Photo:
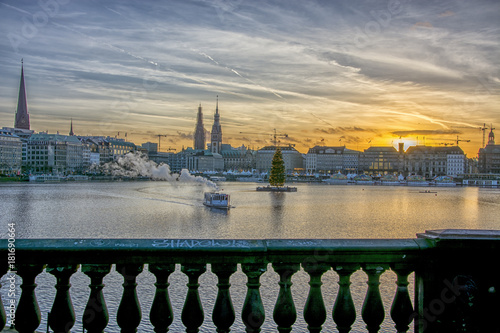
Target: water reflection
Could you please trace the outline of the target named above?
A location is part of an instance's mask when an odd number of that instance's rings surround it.
[[[32,212],[32,207],[34,199],[32,194],[31,187],[23,186],[17,186],[13,192],[12,196],[2,196],[4,202],[5,199],[5,204],[10,204],[10,208],[2,209],[9,223],[15,223],[16,237],[19,238],[30,238],[30,231],[33,227],[32,223],[32,219],[30,215]]]
[[[278,192],[269,192],[265,194],[267,194],[269,198],[270,202],[269,211],[270,209],[270,216],[269,221],[272,231],[272,235],[282,235],[284,226],[284,218],[285,214],[284,209],[286,197],[288,193]]]

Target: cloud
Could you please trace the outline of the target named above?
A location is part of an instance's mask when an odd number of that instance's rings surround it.
[[[371,129],[367,129],[355,126],[350,126],[352,127],[346,127],[326,128],[316,128],[315,131],[316,133],[335,134],[339,134],[349,132],[373,132],[375,131]]]
[[[391,132],[392,135],[398,137],[404,137],[418,135],[439,135],[437,134],[446,135],[456,135],[461,134],[461,132],[457,130],[451,129],[447,130],[443,129],[436,130],[416,129],[414,130],[409,130],[395,131]]]
[[[429,28],[433,28],[433,25],[429,22],[419,22],[415,23],[412,27],[412,29],[415,29],[420,27]]]
[[[455,14],[456,13],[450,10],[448,10],[444,12],[440,14],[439,13],[439,17],[445,17],[454,16]]]

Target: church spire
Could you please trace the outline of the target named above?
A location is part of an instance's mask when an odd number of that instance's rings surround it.
[[[220,116],[218,108],[218,96],[217,94],[216,105],[216,111],[214,117],[214,122],[212,127],[211,138],[211,152],[220,154],[221,153],[222,145],[222,134],[220,122]]]
[[[204,150],[205,148],[205,131],[203,123],[203,116],[201,102],[198,108],[197,119],[197,120],[194,137],[194,149],[200,150]]]
[[[71,122],[69,136],[73,136],[75,135],[73,131],[73,126],[72,119],[71,117]]]
[[[18,103],[15,118],[15,122],[14,127],[17,128],[30,130],[30,122],[28,110],[27,105],[26,91],[25,86],[24,76],[23,59],[21,59],[22,67],[21,72],[20,89],[19,87]]]

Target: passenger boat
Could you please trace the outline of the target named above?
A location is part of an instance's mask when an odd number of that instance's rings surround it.
[[[204,200],[203,204],[206,206],[214,208],[230,210],[230,198],[229,194],[222,193],[216,192],[205,192],[204,196]]]

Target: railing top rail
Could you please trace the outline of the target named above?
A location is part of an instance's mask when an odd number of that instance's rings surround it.
[[[440,249],[460,252],[464,255],[475,255],[476,251],[483,251],[487,249],[497,254],[500,250],[500,231],[476,230],[436,230],[427,232],[413,239],[19,239],[15,240],[16,263],[74,264],[97,263],[214,263],[250,263],[283,262],[298,263],[309,261],[331,263],[395,263],[412,265],[433,257],[433,251]],[[10,240],[0,240],[0,249],[7,251]]]
[[[386,263],[399,262],[413,262],[421,255],[420,251],[429,246],[429,241],[424,239],[269,239],[265,240],[259,239],[18,239],[15,243],[18,263],[99,263],[179,263],[198,261],[206,263],[229,262],[301,262],[311,258],[318,262],[340,263],[345,262],[382,262]],[[0,248],[7,249],[7,240],[0,240]]]

